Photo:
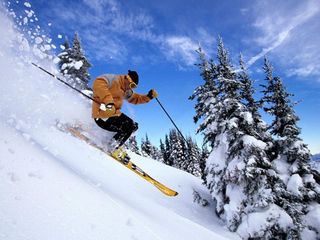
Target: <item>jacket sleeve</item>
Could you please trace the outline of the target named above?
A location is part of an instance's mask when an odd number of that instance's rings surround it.
[[[131,94],[130,98],[127,99],[128,102],[134,104],[140,104],[147,103],[151,100],[150,99],[147,95],[144,95],[136,93],[132,93],[132,96]]]
[[[93,88],[93,93],[94,93],[93,97],[98,101],[101,103],[109,104],[110,103],[114,103],[113,97],[112,96],[109,90],[109,88],[107,80],[103,78],[98,78],[94,81]]]

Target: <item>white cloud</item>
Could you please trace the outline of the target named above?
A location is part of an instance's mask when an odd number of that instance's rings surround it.
[[[184,67],[193,66],[197,61],[197,55],[195,51],[200,45],[207,51],[215,39],[204,29],[198,29],[193,32],[194,36],[176,35],[166,35],[157,33],[153,18],[146,12],[142,9],[137,9],[133,12],[127,11],[120,3],[113,0],[83,0],[83,3],[67,9],[61,4],[56,4],[54,9],[55,13],[64,23],[64,28],[69,27],[71,31],[76,28],[79,32],[84,44],[87,48],[87,52],[97,60],[109,59],[113,59],[119,63],[129,58],[136,61],[147,58],[148,56],[139,55],[130,56],[129,42],[140,41],[150,45],[153,49],[157,49],[157,55],[164,56],[168,61],[172,61]],[[135,49],[135,53],[140,52]]]
[[[303,77],[320,74],[320,51],[318,44],[320,37],[319,28],[320,30],[320,5],[318,1],[314,0],[308,0],[303,2],[297,1],[285,4],[282,2],[278,3],[271,1],[260,3],[255,8],[255,12],[256,20],[253,26],[261,33],[253,39],[262,49],[259,53],[252,57],[248,62],[248,66],[253,64],[265,55],[269,53],[278,58],[283,66],[289,69],[288,75],[298,75]]]
[[[112,0],[83,0],[84,4],[85,4],[96,12],[100,17],[107,9],[108,13],[109,11],[113,12],[117,12],[118,10],[118,5],[116,1]]]
[[[69,33],[69,34],[75,31],[79,32],[83,44],[88,53],[97,60],[109,59],[113,59],[119,63],[128,58],[129,50],[127,46],[129,41],[135,40],[136,41],[145,41],[153,44],[158,39],[152,31],[153,25],[153,19],[141,10],[133,13],[126,12],[118,2],[113,0],[83,0],[83,4],[74,4],[70,3],[70,7],[66,9],[63,4],[59,3],[55,4],[51,9],[57,17],[58,21],[61,21],[61,29]]]
[[[276,48],[282,44],[287,38],[290,34],[290,32],[294,29],[292,28],[282,30],[276,37],[276,39],[273,39],[270,46],[267,47],[262,49],[262,51],[258,54],[254,56],[247,62],[247,66],[249,67],[253,64],[258,60],[263,57],[268,53]],[[257,41],[262,41],[260,40],[259,40]],[[266,41],[264,40],[263,40],[264,42]]]
[[[128,54],[128,50],[126,46],[118,39],[116,37],[112,38],[110,38],[107,36],[102,36],[98,35],[95,31],[91,30],[91,31],[88,30],[84,31],[84,32],[86,43],[86,45],[90,46],[90,49],[91,55],[94,54],[94,58],[99,61],[108,61],[112,59],[112,61],[119,63],[121,63]]]
[[[197,60],[197,56],[195,51],[199,46],[199,44],[195,43],[193,40],[188,37],[182,36],[170,36],[165,39],[165,43],[168,51],[167,52],[167,56],[171,58],[179,59],[180,62],[184,62],[187,65],[193,65]]]
[[[210,35],[204,28],[200,28],[195,30],[192,37],[177,35],[165,36],[161,41],[163,52],[167,58],[173,60],[180,65],[181,68],[187,67],[194,66],[194,64],[198,62],[198,55],[196,51],[200,46],[209,56],[213,51],[212,46],[216,39]]]

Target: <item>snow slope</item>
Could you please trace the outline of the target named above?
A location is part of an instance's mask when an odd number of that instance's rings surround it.
[[[173,198],[167,197],[151,185],[99,151],[89,146],[85,143],[71,136],[52,128],[41,134],[27,133],[18,128],[1,123],[0,128],[2,134],[0,140],[1,151],[0,176],[3,181],[0,182],[1,195],[0,206],[0,238],[5,239],[220,239],[237,238],[225,230],[218,220],[213,217],[212,207],[204,208],[192,202],[192,193],[195,188],[203,194],[207,194],[198,179],[183,172],[163,165],[151,159],[142,158],[132,154],[135,163],[142,167],[152,175],[166,184],[179,191],[179,195]]]
[[[173,240],[177,239],[239,239],[236,235],[228,231],[214,215],[213,202],[207,207],[202,207],[193,202],[193,190],[197,190],[202,196],[209,199],[209,193],[201,184],[200,179],[179,170],[167,166],[153,160],[130,154],[135,163],[161,182],[178,191],[180,195],[171,198],[164,195],[151,185],[106,155],[82,141],[58,130],[56,126],[56,122],[82,123],[100,143],[109,136],[95,126],[90,117],[90,102],[52,78],[32,66],[30,62],[37,62],[51,71],[55,71],[51,59],[42,54],[40,50],[44,42],[49,41],[40,31],[33,40],[16,31],[13,22],[4,14],[5,10],[0,8],[0,62],[2,71],[0,77],[1,86],[0,93],[0,239],[12,240],[21,239],[62,239],[138,239],[142,240],[159,239]]]

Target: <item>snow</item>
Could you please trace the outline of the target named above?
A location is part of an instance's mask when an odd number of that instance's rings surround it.
[[[320,226],[320,217],[319,219],[320,213],[320,205],[318,204],[314,204],[314,205],[310,207],[310,211],[308,213],[305,217],[304,220],[308,225],[313,227],[313,228],[318,230],[319,232]],[[316,237],[309,236],[306,238],[307,236],[305,236],[304,239],[316,239]],[[303,233],[306,234],[311,234],[311,233],[307,231]]]
[[[169,186],[179,191],[179,195],[174,198],[166,197],[148,183],[141,179],[113,160],[85,143],[52,127],[48,129],[38,129],[29,134],[25,133],[23,122],[19,123],[0,124],[1,135],[0,140],[2,156],[0,164],[0,177],[5,180],[0,183],[1,195],[5,196],[0,201],[0,223],[2,227],[1,235],[8,239],[16,239],[20,237],[35,239],[105,239],[105,235],[110,239],[181,239],[189,236],[193,239],[225,239],[229,236],[236,240],[236,237],[226,232],[212,214],[212,208],[204,208],[192,202],[193,188],[205,195],[206,191],[198,179],[186,173],[164,165],[151,159],[147,159],[130,153],[134,161],[153,176]]]
[[[82,67],[83,63],[82,61],[76,61],[74,64],[74,68],[78,70]]]
[[[28,18],[31,18],[33,16],[34,12],[35,11],[29,10],[31,11],[25,10],[25,14],[26,13]]]
[[[280,208],[274,204],[269,207],[269,208],[260,210],[262,212],[256,212],[250,213],[242,218],[244,218],[237,231],[244,239],[253,238],[253,237],[257,238],[264,239],[262,234],[263,234],[265,228],[274,224],[274,222],[279,221],[279,225],[283,228],[289,228],[293,224],[291,219],[289,215]],[[270,239],[270,237],[266,239]]]
[[[44,44],[44,48],[47,52],[48,51],[51,49],[51,45],[47,44],[45,46]]]
[[[28,41],[24,38],[21,36],[19,36],[18,41],[20,42],[19,49],[21,51],[30,51],[30,47]]]
[[[284,162],[281,158],[277,158],[279,159],[275,159],[272,163],[275,170],[276,168],[279,175],[279,176],[284,183],[288,182],[289,174],[290,164],[285,161]]]
[[[299,175],[300,174],[293,174],[289,179],[288,183],[287,184],[287,190],[298,196],[302,195],[301,194],[300,190],[298,189],[303,187],[303,181]]]
[[[36,37],[35,39],[35,43],[38,44],[42,43],[43,41],[44,40],[40,37]]]
[[[15,31],[12,22],[0,11],[0,27],[1,31],[0,46],[0,63],[2,67],[0,95],[0,154],[0,239],[12,240],[21,239],[31,239],[36,240],[49,239],[122,239],[158,240],[203,239],[240,239],[237,235],[229,232],[214,214],[214,204],[211,200],[209,206],[203,207],[193,202],[193,193],[195,189],[204,199],[210,199],[210,195],[199,179],[185,172],[169,167],[151,159],[129,153],[135,163],[159,181],[178,191],[179,195],[171,198],[164,195],[153,186],[98,150],[71,135],[56,129],[57,122],[64,123],[81,124],[90,136],[100,144],[110,136],[95,125],[91,118],[91,102],[30,64],[33,61],[52,72],[56,69],[53,64],[37,46],[33,46],[31,51],[21,51],[19,46],[23,44],[17,40],[20,34]],[[39,44],[47,40],[42,36],[35,39]],[[25,3],[27,8],[30,4]]]
[[[249,112],[242,112],[241,114],[245,121],[249,123],[249,124],[253,124],[253,118],[251,113]]]
[[[267,145],[265,142],[259,140],[252,136],[246,135],[245,134],[242,138],[242,139],[244,143],[244,145],[250,145],[255,146],[259,148],[264,149],[268,146]]]
[[[232,222],[235,217],[238,219],[240,218],[239,207],[240,206],[242,201],[246,198],[244,192],[243,188],[242,188],[239,186],[234,184],[230,185],[232,184],[228,185],[226,192],[226,196],[228,196],[230,200],[230,203],[225,205],[224,207],[226,215],[226,221],[228,222]]]
[[[29,2],[25,2],[24,5],[25,7],[30,8],[31,8],[31,4]]]

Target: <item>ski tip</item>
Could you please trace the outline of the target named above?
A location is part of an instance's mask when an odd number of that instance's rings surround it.
[[[170,189],[171,190],[166,190],[168,189],[164,190],[159,190],[161,191],[166,195],[172,197],[174,197],[178,195],[178,192],[175,191]]]

